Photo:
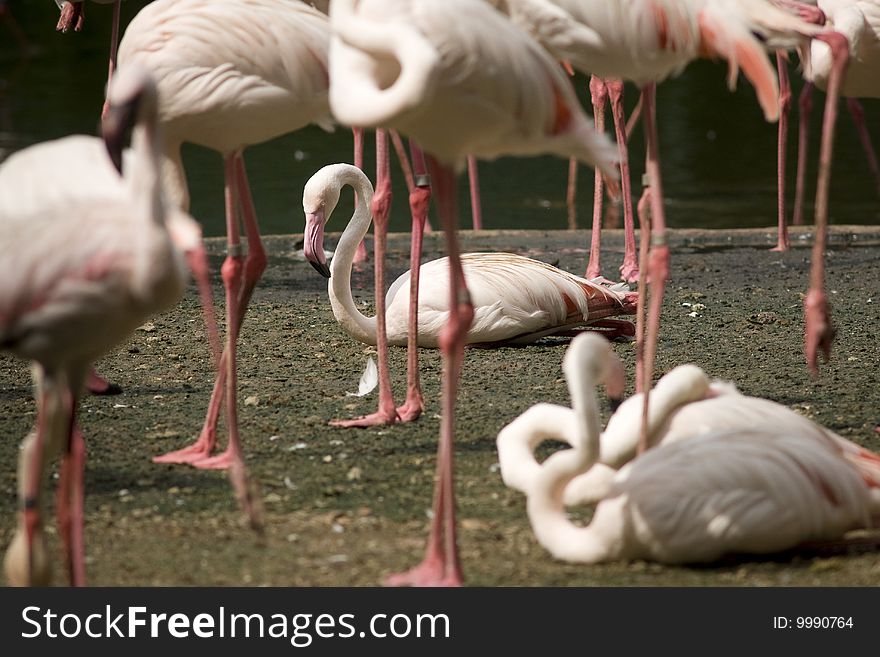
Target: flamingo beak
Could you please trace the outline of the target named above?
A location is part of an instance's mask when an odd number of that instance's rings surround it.
[[[304,245],[303,250],[306,258],[319,274],[326,278],[330,278],[331,274],[330,270],[327,264],[326,255],[323,247],[324,233],[324,228],[326,221],[323,209],[312,212],[306,213],[306,223],[304,237]]]
[[[122,167],[123,150],[127,140],[129,131],[135,120],[137,109],[137,101],[118,105],[108,105],[105,113],[101,121],[101,132],[109,156],[114,166],[121,175]]]
[[[611,360],[609,367],[610,368],[605,381],[606,393],[610,401],[612,412],[616,412],[623,401],[625,389],[625,372],[622,362],[615,355]]]
[[[198,245],[186,251],[185,255],[188,266],[198,287],[199,294],[211,351],[215,366],[219,371],[221,356],[221,352],[218,327],[214,313],[213,295],[209,277],[210,273],[206,251],[203,244],[199,243]]]

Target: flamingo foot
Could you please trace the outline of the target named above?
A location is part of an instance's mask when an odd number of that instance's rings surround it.
[[[380,410],[374,413],[357,418],[346,420],[332,420],[329,422],[330,426],[349,428],[360,428],[394,424],[400,420],[396,410],[393,409],[389,412]]]
[[[632,261],[625,260],[620,269],[620,273],[623,280],[628,283],[637,283],[639,279],[639,269],[638,262],[633,259]]]
[[[805,348],[808,367],[814,376],[818,376],[818,355],[821,350],[826,363],[830,358],[830,351],[835,332],[831,322],[830,308],[824,291],[811,289],[806,296],[804,301],[805,313]]]
[[[77,32],[81,31],[83,26],[84,13],[83,8],[83,3],[78,3],[68,2],[62,8],[56,28],[56,30],[66,34],[72,28]]]
[[[774,247],[769,251],[774,252],[787,252],[789,249],[789,244],[787,241],[783,242],[781,241]]]
[[[391,587],[413,586],[418,587],[461,587],[463,583],[461,574],[456,572],[447,574],[444,561],[438,556],[428,556],[421,564],[405,572],[391,574],[385,579],[384,586]]]
[[[424,410],[424,404],[420,395],[417,397],[407,399],[404,404],[396,409],[399,422],[412,422],[418,419]]]
[[[263,516],[262,500],[256,482],[250,477],[243,461],[240,457],[233,457],[229,470],[229,475],[236,497],[244,513],[248,516],[250,527],[259,534],[263,533],[265,526]]]
[[[194,459],[189,462],[192,466],[199,469],[222,470],[229,469],[236,461],[240,461],[240,458],[237,459],[232,450],[228,448],[222,454],[211,456],[207,456],[200,459]]]
[[[210,455],[212,450],[212,446],[207,439],[200,437],[195,443],[184,448],[153,457],[152,462],[157,463],[193,464],[196,462],[207,459]]]
[[[123,392],[122,388],[117,384],[111,382],[100,375],[92,368],[89,372],[86,384],[87,389],[91,394],[105,396],[117,395]]]
[[[627,340],[635,338],[636,326],[631,322],[626,320],[604,319],[592,323],[588,325],[587,329],[598,329],[601,334],[609,340],[616,340],[620,339]]]

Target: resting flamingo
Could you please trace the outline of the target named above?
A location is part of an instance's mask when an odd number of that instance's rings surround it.
[[[82,532],[84,444],[75,420],[77,402],[90,363],[121,341],[149,317],[175,303],[183,292],[185,281],[183,251],[207,292],[207,263],[198,224],[182,212],[167,208],[162,197],[156,90],[151,78],[136,68],[117,76],[110,91],[110,111],[104,125],[108,147],[90,137],[71,137],[34,146],[12,155],[0,169],[0,188],[35,188],[44,184],[49,171],[82,169],[95,175],[73,173],[74,185],[53,187],[40,199],[22,193],[23,204],[15,195],[0,194],[0,241],[7,246],[4,274],[0,288],[0,347],[33,362],[38,403],[37,428],[25,441],[19,463],[20,519],[4,563],[9,582],[20,585],[45,584],[51,572],[41,520],[41,490],[44,470],[60,450],[64,455],[59,479],[57,513],[72,583],[81,586],[85,580],[84,553]],[[124,180],[115,173],[106,148],[121,158],[121,135],[135,121],[132,147]]]
[[[388,579],[388,584],[461,584],[461,572],[456,543],[452,458],[455,398],[467,332],[473,317],[473,308],[464,279],[456,235],[456,210],[453,197],[454,177],[448,166],[463,168],[469,155],[490,159],[505,154],[521,155],[552,153],[597,164],[613,176],[614,146],[596,134],[580,107],[567,79],[553,59],[525,34],[482,0],[362,0],[333,0],[330,11],[334,34],[331,46],[331,107],[337,119],[344,124],[364,127],[379,126],[398,129],[417,141],[426,154],[446,239],[450,266],[450,317],[438,341],[444,356],[442,416],[433,520],[424,562],[413,570]],[[377,289],[377,315],[384,321],[384,293]],[[386,193],[381,187],[374,197],[374,204]]]
[[[677,366],[658,381],[651,394],[648,421],[648,443],[650,447],[700,437],[717,431],[751,431],[772,427],[775,432],[797,435],[813,435],[833,440],[841,450],[853,455],[858,454],[880,466],[879,457],[780,404],[766,399],[742,395],[733,384],[710,379],[704,371],[694,364]],[[573,445],[576,437],[577,411],[553,404],[536,404],[501,430],[497,443],[502,476],[506,485],[525,492],[540,470],[533,451],[546,439],[558,439]],[[574,478],[566,488],[564,498],[566,504],[596,503],[607,494],[617,470],[636,457],[642,420],[641,411],[643,395],[639,392],[618,406],[601,435],[599,460],[588,471]]]
[[[299,0],[157,0],[146,6],[128,25],[119,48],[120,68],[134,62],[155,74],[160,90],[160,117],[165,133],[165,173],[171,198],[182,207],[188,207],[189,198],[180,151],[183,141],[199,144],[221,153],[224,159],[227,239],[227,256],[221,270],[226,292],[227,335],[223,358],[201,434],[193,445],[153,459],[165,463],[189,463],[199,468],[228,468],[238,497],[255,526],[261,523],[246,473],[238,425],[237,403],[236,346],[238,335],[252,292],[266,265],[242,153],[246,146],[260,143],[313,123],[332,130],[327,98],[328,84],[327,58],[330,34],[328,17]],[[225,392],[228,444],[225,453],[211,457],[216,443],[217,421]],[[242,222],[248,243],[246,258],[241,242],[240,230]]]
[[[464,339],[466,344],[483,343],[524,344],[545,336],[567,331],[598,322],[598,326],[632,335],[635,329],[627,322],[605,324],[600,321],[610,316],[635,312],[635,295],[596,284],[539,261],[510,253],[467,253],[460,257],[474,308],[474,319]],[[373,190],[368,178],[358,168],[345,164],[333,164],[320,169],[306,184],[303,195],[303,205],[308,223],[322,228],[308,233],[313,237],[308,253],[315,268],[329,278],[329,294],[334,315],[348,334],[366,344],[376,345],[376,317],[364,317],[353,302],[350,279],[355,248],[369,228]],[[449,318],[448,257],[421,264],[418,312],[418,346],[437,348],[442,330]],[[385,299],[385,319],[388,343],[396,345],[407,345],[409,318],[408,285],[411,272],[406,272],[391,284]],[[328,269],[320,239],[345,185],[353,186],[359,198],[355,212],[337,244],[331,267]]]
[[[563,495],[567,485],[597,462],[601,451],[595,383],[614,380],[614,354],[604,339],[588,334],[574,338],[562,365],[572,393],[575,412],[573,448],[551,454],[527,489],[529,519],[538,541],[558,559],[586,563],[620,560],[648,559],[670,564],[709,562],[731,553],[767,554],[793,548],[805,542],[841,539],[848,530],[871,527],[880,517],[880,457],[871,453],[849,453],[822,432],[775,431],[769,428],[716,431],[697,439],[666,444],[646,452],[617,472],[605,497],[599,502],[589,526],[577,527],[565,513]]]

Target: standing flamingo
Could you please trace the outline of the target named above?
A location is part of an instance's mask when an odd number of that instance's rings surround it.
[[[0,193],[0,240],[6,247],[0,299],[0,347],[34,363],[38,408],[37,431],[25,440],[19,466],[20,521],[4,561],[8,579],[12,584],[45,584],[50,576],[41,518],[41,489],[44,470],[58,451],[64,451],[58,488],[58,520],[73,585],[83,585],[85,576],[82,530],[84,444],[75,420],[77,402],[90,363],[121,341],[149,317],[178,301],[185,285],[183,252],[207,291],[207,263],[198,224],[181,212],[167,208],[162,195],[156,89],[148,75],[136,68],[116,77],[109,96],[111,110],[104,124],[107,147],[91,137],[71,137],[34,146],[12,155],[0,169],[0,190],[17,189],[18,194]],[[120,137],[133,122],[132,147],[124,180],[114,170],[106,149],[121,157]],[[80,166],[83,173],[72,174],[77,184],[50,186],[40,198],[26,191],[45,187],[46,177],[59,170],[77,171]]]
[[[155,74],[160,92],[159,114],[165,134],[164,150],[166,179],[172,199],[186,209],[189,199],[180,150],[183,142],[193,142],[221,153],[224,159],[227,239],[227,256],[221,270],[226,292],[227,335],[223,358],[201,434],[193,445],[153,459],[158,462],[191,464],[199,468],[228,468],[237,494],[255,525],[260,523],[244,467],[237,413],[236,343],[241,324],[255,286],[265,268],[266,261],[243,160],[243,149],[314,123],[331,130],[328,102],[328,74],[329,20],[323,13],[297,0],[157,0],[146,6],[128,25],[119,48],[120,68],[134,62]],[[217,420],[225,392],[229,443],[225,453],[210,457],[216,443]],[[242,222],[248,245],[246,257],[239,237]]]
[[[474,319],[464,339],[465,343],[527,343],[542,337],[588,325],[613,315],[635,312],[635,296],[596,284],[536,260],[508,253],[467,253],[460,257],[474,308]],[[353,302],[350,280],[354,249],[368,229],[371,219],[369,212],[373,191],[368,179],[358,168],[345,164],[327,165],[311,177],[304,189],[303,205],[307,220],[306,237],[307,255],[315,268],[329,278],[329,293],[334,315],[349,335],[367,344],[376,345],[376,317],[364,317]],[[449,320],[448,257],[421,265],[418,310],[418,346],[437,348],[443,328]],[[386,296],[385,319],[388,343],[398,345],[407,345],[409,318],[408,285],[411,273],[405,272],[391,285]],[[357,208],[337,245],[332,264],[332,269],[328,269],[321,240],[325,226],[337,204],[341,187],[351,185],[359,196]],[[632,332],[632,324],[622,323],[618,329]]]
[[[574,338],[562,365],[572,393],[575,411],[573,448],[552,454],[527,488],[529,520],[539,542],[558,559],[587,563],[621,560],[648,559],[665,563],[709,562],[731,553],[767,554],[791,548],[805,542],[840,539],[848,530],[869,527],[880,517],[880,457],[864,450],[853,454],[842,449],[835,441],[818,431],[803,432],[762,428],[711,432],[701,438],[666,444],[646,452],[617,472],[587,527],[576,526],[565,513],[563,497],[567,485],[597,462],[601,451],[595,383],[614,380],[615,356],[605,340],[589,334]]]
[[[457,551],[453,483],[454,404],[466,336],[475,312],[465,282],[457,243],[453,172],[448,167],[463,168],[469,155],[490,159],[505,154],[522,155],[553,153],[597,164],[613,176],[614,147],[594,132],[560,67],[535,42],[482,0],[423,0],[415,3],[402,0],[333,0],[330,10],[334,33],[330,58],[331,76],[330,103],[337,120],[352,126],[381,126],[397,129],[415,139],[426,153],[446,239],[450,265],[449,320],[438,340],[444,356],[442,418],[432,525],[424,562],[411,571],[389,578],[388,584],[461,584],[461,571]]]

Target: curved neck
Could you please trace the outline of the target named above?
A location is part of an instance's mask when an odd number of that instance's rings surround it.
[[[331,263],[331,277],[328,284],[328,290],[334,315],[346,331],[354,338],[362,342],[372,345],[376,345],[376,318],[363,315],[356,306],[352,297],[351,284],[352,265],[358,246],[366,234],[372,221],[370,209],[373,193],[371,185],[365,175],[358,170],[351,169],[341,178],[340,185],[348,184],[353,187],[358,197],[355,210],[337,245],[336,251]]]
[[[167,200],[173,207],[177,207],[185,212],[189,211],[190,200],[184,167],[182,162],[181,149],[182,144],[178,141],[165,141],[162,157],[162,180]]]
[[[589,562],[598,560],[605,552],[590,526],[579,527],[572,523],[565,512],[563,494],[567,484],[578,475],[590,469],[596,462],[599,452],[599,415],[594,382],[581,368],[576,375],[567,377],[577,419],[578,433],[573,449],[556,452],[545,460],[529,494],[528,511],[532,527],[540,543],[553,553],[557,558]]]
[[[156,122],[149,117],[138,122],[133,129],[131,141],[132,160],[131,169],[125,177],[137,208],[144,220],[164,225],[165,217],[160,171],[160,142]]]

